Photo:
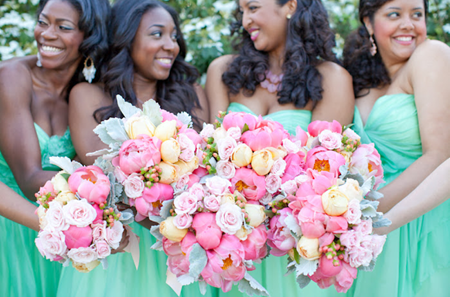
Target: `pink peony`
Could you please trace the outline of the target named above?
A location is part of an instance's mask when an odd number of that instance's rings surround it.
[[[100,204],[105,203],[110,191],[110,183],[109,179],[98,166],[93,166],[82,167],[78,169],[69,177],[68,182],[70,191],[74,193],[78,193],[81,198],[85,198],[88,202]]]
[[[173,198],[173,194],[174,192],[172,186],[165,184],[160,183],[156,183],[150,188],[145,187],[142,196],[148,203],[153,203],[159,201],[164,201],[169,200]]]
[[[332,173],[335,177],[339,177],[339,167],[346,164],[345,158],[340,154],[333,151],[329,151],[322,147],[317,147],[308,151],[306,161],[305,167],[313,169],[319,172],[324,171]]]
[[[325,228],[324,223],[326,218],[324,214],[320,212],[315,211],[308,206],[304,206],[300,211],[298,215],[298,219],[303,235],[309,238],[318,238],[325,234]]]
[[[246,124],[250,131],[254,130],[256,127],[258,123],[258,118],[253,115],[243,112],[230,112],[224,117],[222,125],[225,130],[227,130],[231,128],[232,127],[238,127],[242,130]]]
[[[181,248],[181,244],[178,242],[174,242],[164,237],[162,241],[163,245],[164,252],[168,255],[167,263],[169,270],[177,276],[180,276],[189,273],[189,260],[187,256],[182,252]],[[188,234],[185,238],[193,235],[192,233],[188,233]]]
[[[336,261],[335,259],[328,259],[326,255],[324,254],[320,257],[319,262],[319,266],[321,274],[325,277],[331,277],[335,276],[341,272],[342,268],[341,262],[343,261],[337,260],[339,265],[337,266],[334,265],[333,262]]]
[[[321,195],[327,191],[330,187],[336,184],[337,180],[333,174],[326,171],[319,172],[309,169],[305,172],[307,177],[305,181],[301,183],[298,190],[296,194],[297,197],[305,197],[311,195]]]
[[[261,150],[268,147],[272,147],[277,148],[281,145],[283,140],[289,137],[289,134],[282,127],[277,127],[273,130],[266,126],[250,131],[244,132],[241,138],[241,141],[246,144],[254,151]]]
[[[248,236],[246,240],[242,242],[245,252],[245,260],[255,260],[264,258],[267,255],[268,251],[266,244],[267,238],[267,231],[265,225],[261,225],[253,230]]]
[[[264,197],[266,193],[265,184],[265,178],[256,174],[253,170],[246,168],[238,168],[235,175],[231,180],[231,182],[235,189],[242,193],[246,199],[253,200],[258,200]]]
[[[335,287],[338,293],[344,293],[348,291],[348,290],[352,285],[355,278],[356,280],[357,274],[357,269],[352,267],[348,264],[342,261],[341,263],[342,265],[342,269],[340,273],[336,276],[336,280]]]
[[[321,132],[325,130],[329,130],[336,133],[342,134],[342,127],[340,123],[334,120],[333,122],[320,121],[316,121],[312,122],[308,125],[308,130],[309,134],[313,137],[317,137]]]
[[[220,228],[216,223],[216,215],[213,213],[199,213],[195,215],[192,227],[196,232],[196,239],[201,246],[206,250],[214,249],[218,247],[220,243],[222,236],[222,232]]]
[[[299,126],[296,127],[296,132],[295,136],[292,136],[291,139],[294,143],[298,143],[302,147],[306,145],[308,141],[308,137],[309,138],[306,132]]]
[[[94,204],[92,205],[95,210],[97,214],[97,215],[92,224],[99,224],[103,223],[103,210],[101,209],[100,208],[97,204]]]
[[[348,223],[346,219],[344,217],[340,216],[336,217],[337,216],[330,216],[326,224],[326,230],[327,232],[336,233],[342,233],[348,229]]]
[[[384,182],[383,179],[383,170],[379,153],[375,148],[373,143],[369,144],[360,144],[353,154],[351,161],[349,165],[349,171],[352,173],[358,173],[362,175],[366,179],[375,176],[375,182],[374,189],[377,189],[378,185]]]
[[[113,159],[113,165],[119,166],[122,171],[127,175],[140,172],[141,168],[152,166],[160,163],[161,161],[160,147],[162,142],[156,137],[150,137],[146,135],[140,135],[137,139],[129,140],[125,141],[122,145],[119,152],[119,156]]]
[[[304,158],[305,156],[303,152],[299,152],[295,154],[289,154],[285,157],[286,167],[284,174],[282,177],[282,183],[284,183],[289,180],[293,180],[296,176],[300,175],[304,170],[305,161]]]
[[[82,247],[89,247],[91,244],[93,240],[92,230],[90,226],[84,227],[78,227],[71,225],[68,230],[64,231],[63,232],[65,236],[65,242],[68,248],[70,249]]]
[[[273,217],[270,221],[270,225],[268,235],[268,245],[273,249],[269,252],[275,256],[282,256],[288,253],[288,251],[295,247],[296,243],[295,238],[291,235],[290,231],[285,222],[285,220],[289,214],[292,214],[292,210],[288,208],[284,208],[278,212],[280,214]]]

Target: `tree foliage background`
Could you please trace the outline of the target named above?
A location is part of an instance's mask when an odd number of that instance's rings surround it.
[[[182,23],[182,28],[189,50],[187,60],[197,67],[201,73],[205,73],[210,62],[218,56],[232,52],[229,25],[233,19],[233,13],[236,8],[236,0],[161,0],[172,6],[179,12]],[[0,0],[0,60],[5,60],[15,56],[21,56],[36,53],[33,31],[36,20],[36,8],[39,0]],[[358,0],[322,0],[329,13],[330,23],[336,33],[337,45],[335,49],[337,54],[341,54],[345,38],[350,32],[359,26],[357,15]],[[430,38],[440,40],[450,45],[450,0],[430,0],[430,11],[427,25]]]

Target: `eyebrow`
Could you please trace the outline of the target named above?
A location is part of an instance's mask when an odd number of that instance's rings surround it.
[[[150,25],[147,29],[149,29],[153,27],[155,27],[164,28],[165,26],[161,24],[154,24]]]
[[[71,23],[75,25],[76,25],[73,21],[68,19],[62,18],[58,18],[57,17],[56,22],[61,22],[66,21]],[[48,16],[46,14],[42,13],[41,14],[41,15],[48,19]]]
[[[399,7],[389,7],[386,9],[390,10],[388,9],[397,10],[401,10],[401,8]],[[411,10],[423,10],[423,7],[416,7]]]

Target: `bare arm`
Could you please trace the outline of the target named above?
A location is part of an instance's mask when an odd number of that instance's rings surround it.
[[[36,200],[34,195],[43,184],[57,173],[53,171],[43,171],[41,163],[41,152],[35,128],[31,109],[33,89],[33,84],[31,78],[29,69],[20,63],[12,63],[10,62],[1,66],[0,71],[0,149],[23,193],[31,200]]]
[[[93,85],[86,83],[82,83],[75,86],[72,90],[69,97],[69,125],[73,144],[76,150],[78,158],[83,165],[92,165],[97,157],[90,157],[86,156],[87,153],[96,151],[107,147],[93,131],[98,124],[93,115],[98,108],[110,105],[113,101],[103,92],[102,88],[97,85]]]
[[[210,65],[207,72],[207,78],[205,87],[206,95],[207,99],[209,103],[210,111],[209,119],[211,123],[214,123],[219,111],[226,111],[230,103],[228,93],[228,89],[222,80],[222,75],[226,70],[229,64],[232,60],[234,56],[228,55],[217,58]]]
[[[385,217],[391,220],[392,222],[391,226],[374,229],[375,232],[379,234],[386,234],[425,214],[450,198],[450,185],[449,181],[450,177],[450,159],[448,159],[435,170],[415,189],[407,196],[394,206],[390,211],[385,214]]]
[[[39,221],[38,217],[35,213],[37,207],[4,184],[0,182],[0,215],[34,230],[39,231]]]
[[[398,177],[391,183],[379,191],[385,195],[385,198],[381,199],[379,210],[385,212],[389,211],[395,205],[410,193],[438,166],[443,162],[450,157],[450,151],[448,148],[450,145],[450,121],[450,85],[447,80],[450,76],[450,48],[443,43],[427,41],[418,48],[416,50],[408,63],[411,63],[408,70],[410,82],[413,87],[418,116],[423,155],[410,166]]]
[[[343,125],[348,125],[352,123],[353,118],[355,101],[352,84],[352,79],[349,73],[342,67],[332,62],[324,62],[317,68],[322,75],[323,96],[322,100],[318,102],[313,110],[312,117],[312,121],[318,120],[325,121],[331,121],[336,120]]]

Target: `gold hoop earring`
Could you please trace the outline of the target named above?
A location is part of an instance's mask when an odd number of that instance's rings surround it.
[[[89,56],[88,56],[84,62],[84,67],[82,72],[87,82],[91,83],[95,76],[96,70],[93,59]]]
[[[377,47],[374,41],[373,36],[372,34],[369,38],[369,39],[371,43],[371,45],[370,52],[372,56],[375,56],[377,52]]]

